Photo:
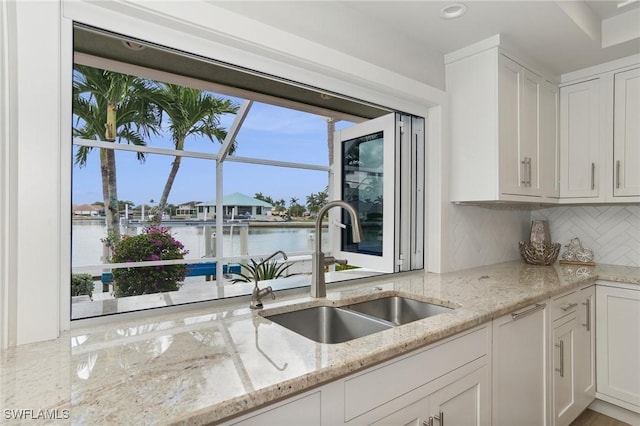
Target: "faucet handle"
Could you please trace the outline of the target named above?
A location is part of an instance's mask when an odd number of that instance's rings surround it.
[[[325,266],[335,264],[345,265],[349,262],[345,259],[337,259],[333,256],[325,256],[324,258],[324,262]]]

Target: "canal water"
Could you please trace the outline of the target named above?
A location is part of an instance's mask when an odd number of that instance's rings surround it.
[[[247,249],[249,255],[262,255],[271,253],[277,250],[282,250],[288,253],[312,250],[312,241],[313,228],[284,227],[249,227],[248,234]],[[72,225],[72,267],[102,264],[102,246],[101,239],[106,236],[106,227],[103,221],[74,221]],[[185,247],[189,252],[184,258],[191,259],[197,259],[205,257],[205,236],[204,225],[181,225],[170,227],[170,231],[174,238],[183,243]],[[241,256],[241,247],[240,226],[225,227],[223,242],[224,256]],[[325,228],[322,233],[323,243],[323,251],[328,249],[328,232]],[[139,226],[135,231],[139,233],[143,230]],[[96,273],[101,270],[97,268]],[[232,229],[233,234],[229,235]]]

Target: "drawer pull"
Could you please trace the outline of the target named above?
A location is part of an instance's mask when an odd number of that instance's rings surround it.
[[[569,303],[562,306],[561,307],[562,310],[565,311],[565,312],[574,308],[579,304],[577,303]]]
[[[595,170],[596,166],[595,163],[591,163],[591,190],[595,190]]]
[[[434,419],[438,421],[440,424],[440,426],[444,426],[444,415],[443,411],[439,411],[439,415],[431,416],[429,417],[428,421],[423,421],[422,425],[425,426],[434,426]]]
[[[560,377],[564,377],[564,341],[560,339],[559,343],[554,346],[559,347],[560,357],[560,368],[554,370],[560,373]]]
[[[588,298],[587,300],[582,304],[586,306],[586,323],[581,325],[585,326],[587,331],[590,331],[591,327],[591,299]]]
[[[537,304],[533,307],[521,312],[512,313],[511,316],[512,316],[512,320],[516,320],[524,317],[540,310],[545,308],[546,304],[542,303],[544,304]]]
[[[620,176],[621,164],[620,160],[617,160],[616,163],[616,189],[619,189],[620,187]]]

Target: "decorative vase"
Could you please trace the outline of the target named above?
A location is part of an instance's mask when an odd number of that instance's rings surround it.
[[[532,220],[531,223],[530,237],[529,241],[532,243],[551,243],[549,225],[548,221],[544,220]]]
[[[537,265],[552,265],[556,260],[560,250],[561,244],[557,243],[552,243],[550,235],[549,224],[547,220],[533,220],[531,223],[531,228],[529,241],[520,241],[519,246],[521,256],[526,263]]]

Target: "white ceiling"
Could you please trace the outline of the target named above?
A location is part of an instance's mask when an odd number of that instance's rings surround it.
[[[637,31],[640,35],[640,1],[621,8],[617,7],[617,1],[589,1],[575,0],[559,2],[549,0],[527,1],[365,1],[216,1],[212,3],[274,27],[360,58],[440,88],[444,88],[443,55],[499,33],[526,56],[556,76],[572,71],[631,55],[640,53],[640,39],[636,38],[603,49],[599,33],[593,38],[600,30],[602,20],[626,13],[637,14]],[[457,2],[465,3],[469,10],[463,17],[453,20],[444,20],[438,15],[442,7]],[[632,27],[636,22],[633,14]]]

